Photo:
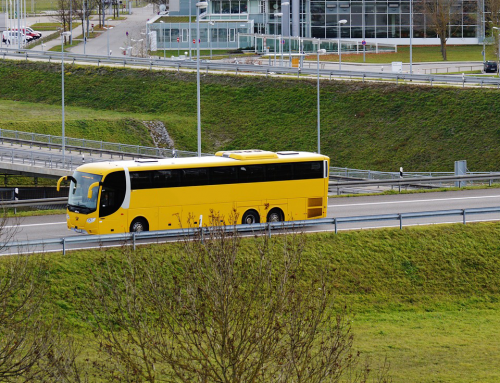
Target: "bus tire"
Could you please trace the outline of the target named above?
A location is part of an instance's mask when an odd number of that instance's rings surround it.
[[[274,208],[268,213],[267,218],[267,222],[280,222],[284,220],[284,215],[281,209],[277,208]]]
[[[242,219],[242,224],[249,224],[260,223],[260,217],[259,213],[255,210],[252,209],[245,212]]]
[[[149,226],[147,220],[141,217],[138,217],[133,220],[130,226],[130,232],[134,232],[138,233],[139,232],[147,231],[149,230]]]

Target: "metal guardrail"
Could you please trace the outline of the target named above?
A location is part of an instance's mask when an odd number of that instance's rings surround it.
[[[333,177],[337,177],[371,179],[399,179],[400,175],[399,171],[395,172],[389,172],[369,170],[340,167],[331,166],[329,174]],[[404,172],[404,176],[410,178],[438,177],[445,176],[454,176],[455,172],[434,172],[430,171],[428,172]],[[499,173],[490,171],[491,172],[467,172],[467,175],[475,175],[490,174]]]
[[[433,84],[438,83],[452,85],[462,85],[487,86],[500,88],[500,78],[464,76],[459,75],[418,74],[379,72],[363,72],[320,69],[319,74],[323,77],[361,80],[388,81],[404,81]],[[82,55],[65,52],[64,57],[65,61],[83,63],[129,66],[137,66],[150,69],[155,68],[185,69],[196,70],[197,62],[193,60],[163,59],[157,58],[119,57],[92,55]],[[299,77],[303,74],[317,76],[318,70],[311,68],[293,68],[282,66],[259,65],[240,63],[232,63],[210,62],[206,60],[200,60],[200,69],[205,70],[234,72],[236,75],[240,72],[260,73],[265,75],[274,74],[291,75]],[[49,60],[56,60],[61,61],[62,57],[61,53],[48,51],[34,51],[3,48],[0,52],[1,58],[11,57],[20,59]]]
[[[169,157],[186,157],[197,156],[196,152],[185,151],[126,144],[75,138],[69,137],[65,137],[65,146],[69,151],[73,150],[81,152],[99,153],[115,155],[145,156],[162,158]],[[0,141],[5,141],[22,144],[32,147],[62,148],[62,136],[49,135],[4,129],[0,129]]]
[[[329,187],[337,187],[337,195],[340,191],[340,187],[345,186],[368,186],[391,185],[396,185],[400,186],[407,185],[440,183],[445,182],[455,182],[461,184],[467,181],[490,180],[490,186],[493,180],[500,180],[500,173],[490,173],[486,174],[473,174],[458,176],[425,177],[409,178],[390,179],[370,180],[360,180],[340,181],[338,182],[329,180]]]
[[[500,207],[487,207],[485,208],[479,208],[444,210],[376,215],[330,218],[325,218],[313,220],[292,221],[228,226],[225,228],[230,232],[267,232],[270,237],[271,231],[277,229],[295,229],[308,226],[323,225],[334,225],[334,231],[337,235],[339,225],[343,223],[356,222],[395,221],[399,221],[399,226],[402,230],[404,220],[429,217],[458,216],[463,216],[462,222],[466,225],[466,217],[470,215],[500,213]],[[39,246],[58,245],[62,245],[62,251],[65,255],[68,245],[73,244],[117,242],[124,243],[130,242],[135,249],[136,244],[138,240],[152,239],[156,240],[168,238],[199,235],[203,236],[210,228],[205,227],[203,228],[195,228],[171,230],[140,232],[142,233],[129,233],[98,235],[87,235],[49,239],[0,243],[0,248],[10,248],[15,247],[31,249]]]
[[[40,205],[58,205],[67,204],[68,197],[60,197],[56,198],[44,198],[40,199],[18,200],[4,201],[0,201],[0,208],[9,208],[26,207]]]

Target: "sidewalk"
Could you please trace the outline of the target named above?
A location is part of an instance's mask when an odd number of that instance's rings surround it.
[[[67,48],[67,51],[79,54],[98,55],[106,55],[109,46],[110,55],[115,57],[123,55],[123,49],[132,44],[134,40],[145,39],[146,22],[154,16],[153,9],[151,5],[140,8],[132,8],[132,15],[124,14],[119,17],[125,17],[125,20],[107,20],[105,25],[113,28],[106,31],[102,31],[97,37],[87,40],[85,45],[82,39],[80,44],[71,48]],[[54,22],[54,16],[36,16],[38,17],[27,18],[26,22],[29,27],[37,23]],[[58,45],[61,45],[61,39],[57,38],[40,45],[30,48],[37,51],[48,50]],[[72,30],[72,34],[73,38],[83,35],[82,26],[80,25]],[[90,21],[91,24],[98,25],[98,15],[93,15]],[[57,31],[43,31],[42,35],[47,36]]]

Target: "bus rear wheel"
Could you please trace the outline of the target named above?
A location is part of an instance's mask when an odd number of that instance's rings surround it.
[[[137,233],[150,230],[149,229],[148,222],[143,218],[137,218],[132,221],[130,228],[130,232],[135,232]]]
[[[284,220],[284,218],[282,210],[278,208],[274,208],[268,213],[267,218],[267,222],[280,222]]]
[[[247,210],[243,216],[242,220],[242,224],[251,224],[260,223],[260,217],[258,212],[254,210]]]

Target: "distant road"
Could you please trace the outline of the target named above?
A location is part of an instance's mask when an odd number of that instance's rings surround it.
[[[475,190],[396,195],[388,196],[377,196],[333,198],[329,199],[328,210],[328,217],[340,217],[383,214],[426,211],[488,207],[500,206],[500,189],[486,189],[484,190]],[[20,219],[18,231],[13,240],[18,241],[66,237],[80,235],[67,229],[65,215],[55,215],[51,216],[29,217]],[[365,229],[379,227],[399,227],[399,222],[373,222],[369,223],[363,223],[343,224],[339,226],[339,230],[355,229]],[[404,221],[404,225],[427,225],[433,223],[443,223],[462,222],[462,217],[427,218]],[[500,214],[486,214],[467,218],[467,222],[500,220]],[[320,227],[311,227],[306,231],[333,231],[333,226],[325,225]],[[8,225],[16,225],[16,220],[11,218]],[[92,247],[99,247],[93,243]]]

